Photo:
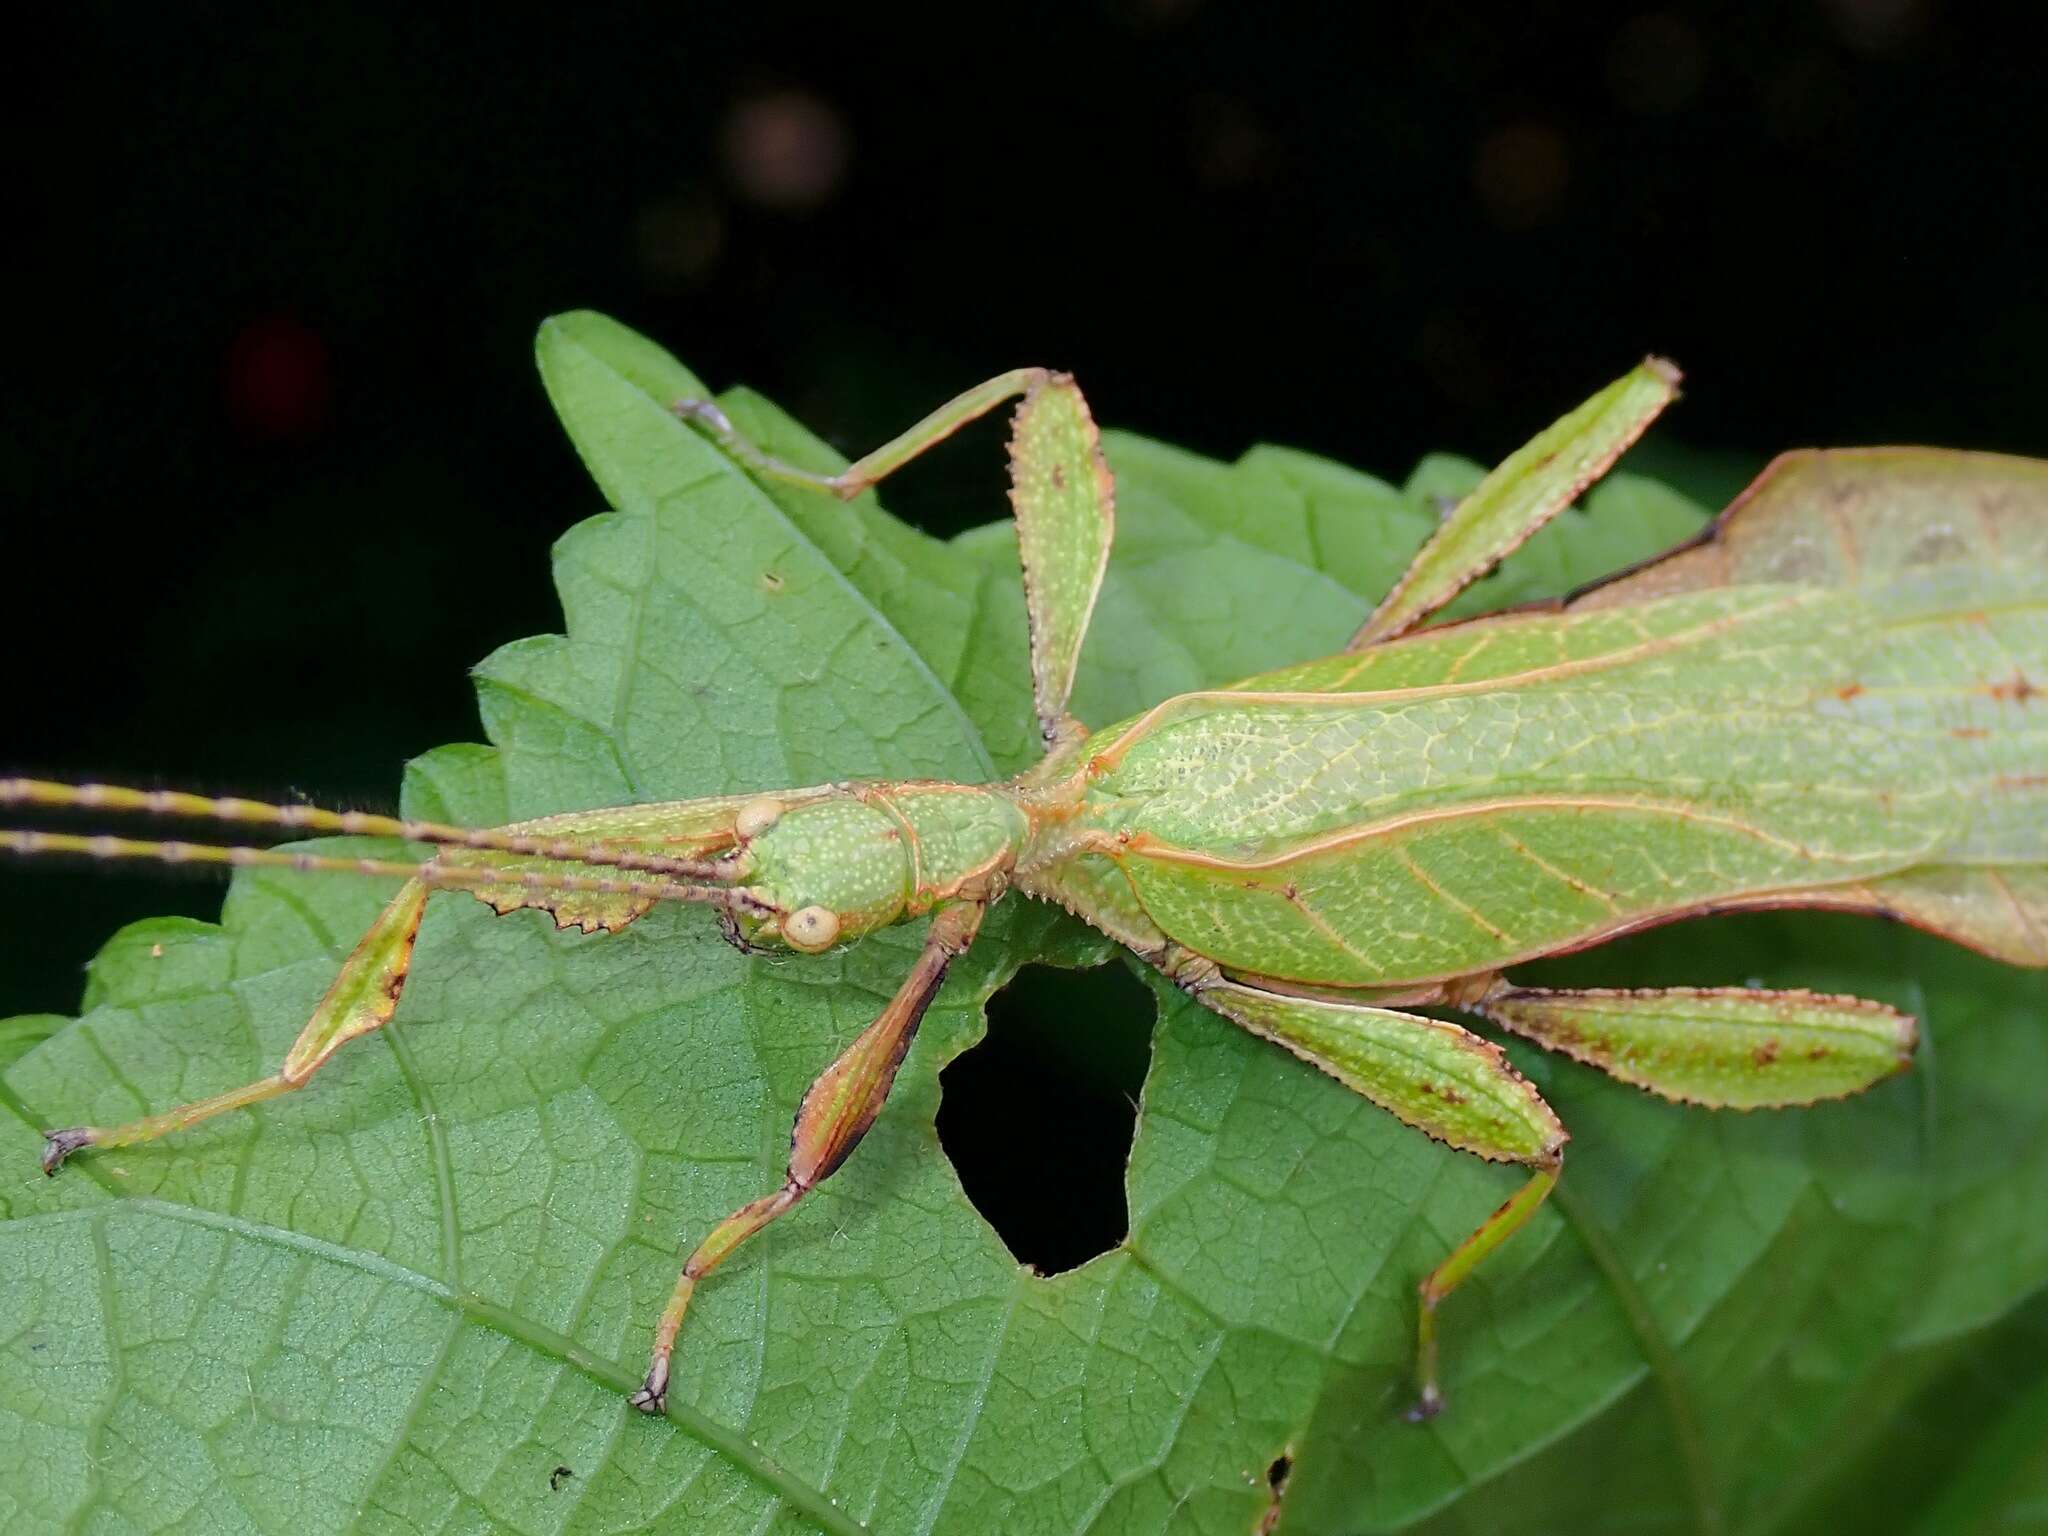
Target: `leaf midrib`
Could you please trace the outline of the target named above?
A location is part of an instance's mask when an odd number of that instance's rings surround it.
[[[459,1316],[573,1369],[617,1394],[621,1400],[639,1385],[638,1378],[616,1362],[585,1349],[574,1340],[510,1308],[489,1301],[382,1256],[283,1228],[152,1196],[113,1194],[109,1200],[92,1206],[19,1218],[8,1224],[17,1231],[99,1220],[114,1214],[138,1213],[215,1231],[359,1272],[429,1297]],[[737,1466],[829,1536],[870,1536],[866,1526],[745,1436],[681,1402],[670,1401],[667,1419],[708,1449]],[[104,1242],[104,1228],[94,1227],[95,1241]]]

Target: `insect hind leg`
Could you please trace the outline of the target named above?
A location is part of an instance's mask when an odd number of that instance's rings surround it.
[[[952,961],[972,944],[986,907],[978,897],[939,909],[917,963],[877,1018],[811,1085],[798,1110],[783,1184],[773,1192],[749,1202],[723,1220],[688,1254],[658,1324],[650,1363],[642,1385],[630,1398],[631,1406],[653,1415],[665,1412],[675,1343],[696,1286],[741,1246],[831,1176],[853,1152],[881,1112],[905,1054]]]

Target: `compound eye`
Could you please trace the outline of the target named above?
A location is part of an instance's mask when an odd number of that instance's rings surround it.
[[[812,905],[796,910],[782,925],[784,939],[791,947],[803,952],[816,953],[829,948],[837,938],[841,926],[838,914],[823,905]]]
[[[742,840],[750,840],[764,833],[778,821],[784,810],[783,804],[775,798],[764,797],[749,802],[740,808],[735,818],[735,831]]]

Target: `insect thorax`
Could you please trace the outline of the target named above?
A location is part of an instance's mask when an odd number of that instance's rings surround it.
[[[1009,869],[1028,832],[1027,818],[1005,795],[989,789],[937,781],[855,786],[787,811],[748,843],[747,889],[785,914],[820,906],[838,917],[837,939],[846,939],[918,915],[955,896],[976,894]]]

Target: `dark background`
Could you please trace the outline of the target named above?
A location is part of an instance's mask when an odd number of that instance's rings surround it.
[[[1666,437],[1757,458],[1781,446],[1907,440],[2048,454],[2041,23],[1930,0],[1808,0],[1804,3],[1361,7],[1340,20],[1212,0],[1127,0],[1087,7],[971,9],[891,21],[888,7],[640,6],[632,16],[485,10],[427,18],[320,5],[244,14],[124,6],[73,13],[63,45],[15,56],[17,226],[0,445],[11,610],[0,767],[389,806],[403,758],[477,731],[464,669],[504,640],[558,626],[545,550],[599,501],[551,419],[529,361],[533,327],[550,311],[591,305],[654,335],[714,382],[758,385],[848,449],[868,448],[962,386],[1023,361],[1078,371],[1100,418],[1224,456],[1275,439],[1397,477],[1430,448],[1494,457],[1653,347],[1684,362],[1691,388]],[[0,1013],[74,1007],[82,961],[119,920],[166,910],[215,911],[210,884],[0,869]],[[950,447],[891,489],[898,510],[945,531],[1001,514],[994,431]]]

